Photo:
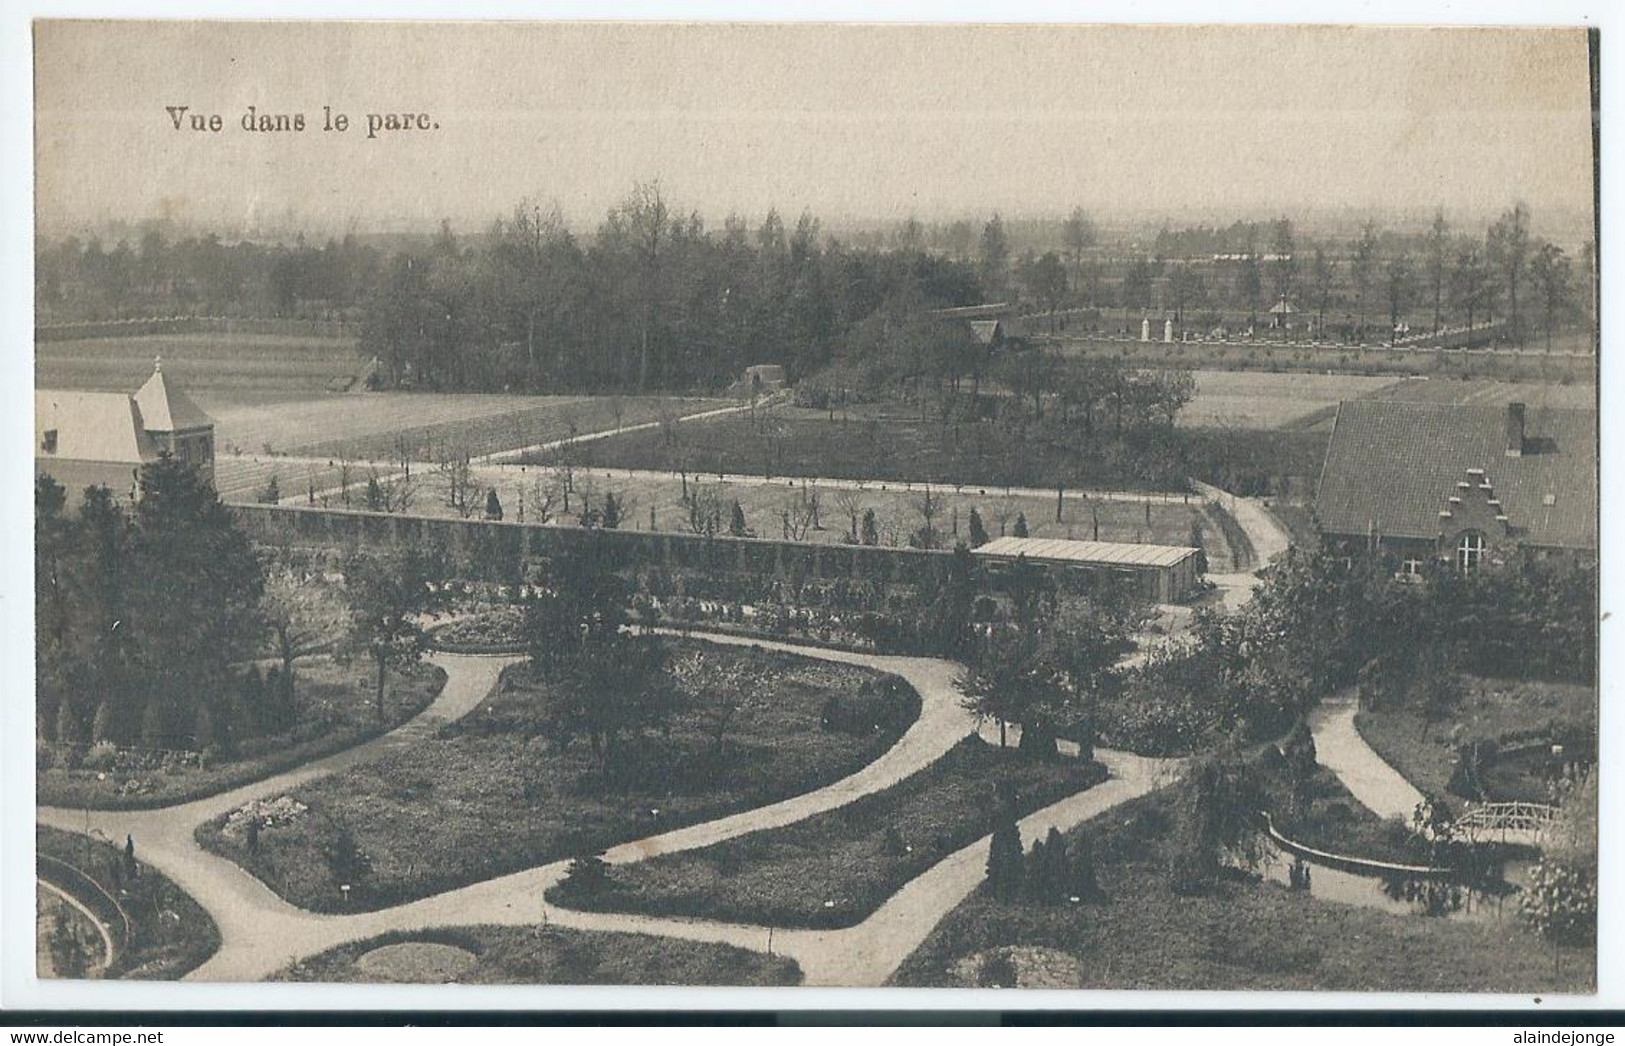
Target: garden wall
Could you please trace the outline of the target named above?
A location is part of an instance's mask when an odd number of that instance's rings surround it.
[[[860,545],[834,545],[766,539],[700,536],[669,532],[602,530],[501,521],[467,520],[278,505],[230,505],[238,524],[258,544],[281,547],[327,548],[340,550],[413,548],[425,555],[440,558],[476,579],[501,580],[520,577],[530,563],[594,541],[613,558],[612,569],[653,566],[790,578],[859,579],[887,584],[919,585],[946,568],[950,552]]]

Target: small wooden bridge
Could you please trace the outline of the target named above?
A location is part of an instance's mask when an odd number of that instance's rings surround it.
[[[1540,846],[1560,810],[1554,805],[1530,802],[1490,802],[1474,805],[1452,824],[1453,836],[1472,843],[1491,842]]]

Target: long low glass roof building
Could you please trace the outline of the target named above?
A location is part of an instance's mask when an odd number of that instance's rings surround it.
[[[1190,547],[1048,538],[999,537],[973,550],[974,554],[990,562],[1009,563],[1020,557],[1053,570],[1075,572],[1085,575],[1133,576],[1146,596],[1158,602],[1169,603],[1180,602],[1190,595],[1205,567],[1202,550]]]

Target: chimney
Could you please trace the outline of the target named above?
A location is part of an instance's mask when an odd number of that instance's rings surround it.
[[[1521,457],[1524,449],[1525,405],[1520,402],[1512,402],[1507,405],[1505,427],[1506,434],[1505,453],[1506,457]]]

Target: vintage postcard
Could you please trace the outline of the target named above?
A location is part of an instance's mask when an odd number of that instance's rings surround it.
[[[1599,526],[1596,35],[1580,28],[42,20],[34,24],[35,967],[40,978],[514,985],[785,986],[1589,994],[1596,990]]]

